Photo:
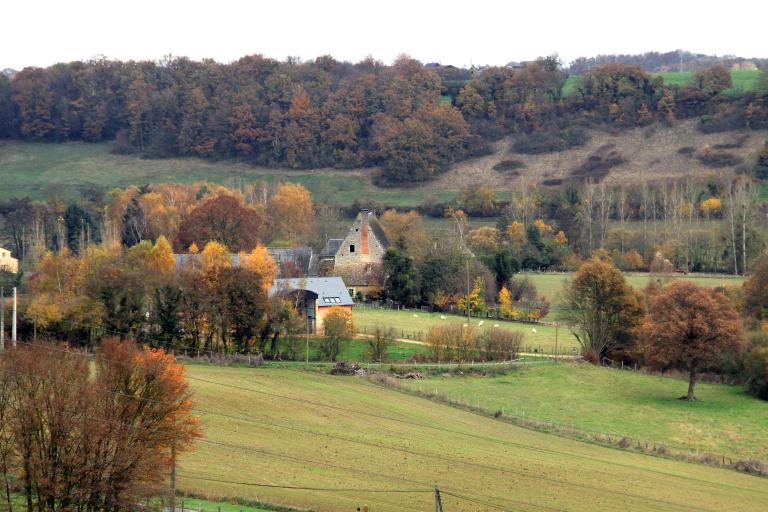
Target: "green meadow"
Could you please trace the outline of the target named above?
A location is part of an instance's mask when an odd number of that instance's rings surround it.
[[[178,487],[181,492],[210,498],[237,497],[264,503],[323,511],[354,510],[367,504],[371,511],[424,510],[434,507],[433,490],[436,485],[442,490],[444,511],[504,510],[529,511],[549,510],[590,511],[636,510],[760,511],[768,507],[767,480],[730,470],[642,455],[537,432],[387,388],[357,377],[333,377],[323,374],[285,369],[257,368],[233,368],[192,365],[188,371],[205,436],[197,442],[195,450],[181,455],[178,465]]]
[[[768,403],[747,395],[743,385],[697,384],[698,401],[693,403],[677,399],[687,391],[687,380],[646,374],[639,372],[598,367],[584,363],[561,362],[556,364],[522,366],[516,371],[498,377],[435,377],[420,381],[403,381],[403,385],[415,390],[437,392],[454,401],[482,407],[490,412],[501,411],[510,415],[546,421],[583,431],[606,433],[618,437],[624,436],[692,451],[719,454],[734,458],[768,460]]]

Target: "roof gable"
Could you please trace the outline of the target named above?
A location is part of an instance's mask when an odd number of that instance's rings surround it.
[[[306,290],[315,293],[318,297],[318,304],[320,307],[331,306],[351,306],[354,304],[343,280],[339,277],[319,277],[317,278],[302,278],[276,279],[274,284],[269,291],[270,295],[298,290]]]

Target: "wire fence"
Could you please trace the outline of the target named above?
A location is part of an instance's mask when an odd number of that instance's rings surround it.
[[[394,387],[411,394],[482,414],[526,428],[542,432],[553,433],[567,437],[594,442],[623,449],[681,460],[697,462],[715,466],[731,467],[748,462],[760,462],[760,471],[751,471],[762,475],[765,466],[759,461],[752,461],[748,459],[739,459],[735,454],[726,454],[700,450],[692,447],[686,447],[645,437],[638,437],[617,432],[594,430],[573,423],[569,424],[558,423],[526,415],[525,409],[520,407],[500,407],[485,403],[481,397],[477,397],[473,400],[458,399],[439,391],[436,387],[431,391],[429,384],[419,384],[418,388],[403,385],[399,380],[378,381],[385,386]]]

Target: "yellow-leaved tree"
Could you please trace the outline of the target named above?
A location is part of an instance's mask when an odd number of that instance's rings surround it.
[[[498,295],[499,308],[499,312],[502,318],[507,319],[512,319],[516,317],[518,313],[514,307],[510,292],[506,287],[502,287]]]
[[[159,236],[155,243],[150,254],[150,260],[153,270],[164,276],[172,275],[175,270],[175,257],[170,242],[163,236]]]
[[[332,361],[336,361],[337,356],[341,351],[343,342],[353,337],[355,333],[355,327],[350,309],[337,306],[332,306],[323,318],[323,329],[324,335],[320,342],[320,350],[326,358]]]
[[[464,295],[459,298],[457,305],[461,310],[470,312],[470,314],[476,314],[485,312],[486,306],[483,296],[484,284],[482,277],[477,277],[474,282],[473,288],[468,295]]]
[[[272,285],[278,272],[278,266],[269,254],[266,248],[258,243],[250,253],[241,252],[239,255],[240,261],[240,266],[258,275],[262,284],[265,289],[269,289]]]
[[[273,240],[284,240],[294,242],[304,241],[308,239],[313,228],[315,212],[310,193],[306,188],[299,184],[291,183],[284,183],[279,185],[276,192],[270,201],[271,219],[271,235]]]

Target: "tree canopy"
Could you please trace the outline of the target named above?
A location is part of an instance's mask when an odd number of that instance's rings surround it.
[[[727,297],[716,290],[704,288],[691,282],[675,281],[667,285],[652,299],[648,318],[641,331],[645,359],[656,368],[680,368],[689,372],[689,385],[687,395],[681,398],[695,401],[695,386],[699,370],[715,366],[724,353],[743,351],[743,339],[741,322],[735,309]]]

